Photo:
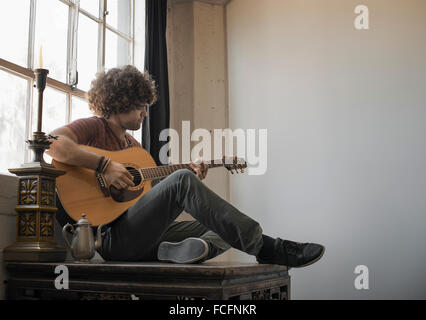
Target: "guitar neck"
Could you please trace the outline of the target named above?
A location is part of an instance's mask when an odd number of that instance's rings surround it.
[[[143,180],[153,180],[162,178],[166,177],[176,171],[180,169],[187,169],[192,170],[192,169],[189,164],[176,164],[174,165],[166,165],[148,168],[142,168],[141,167],[140,172],[143,178]],[[215,164],[216,163],[214,163],[208,164],[208,167],[211,168],[219,167],[223,167],[224,165],[223,163]]]

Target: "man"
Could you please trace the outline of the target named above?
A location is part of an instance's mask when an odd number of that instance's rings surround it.
[[[192,171],[186,169],[175,172],[158,183],[122,215],[104,228],[102,245],[98,252],[106,260],[137,261],[149,261],[156,260],[180,263],[189,263],[202,262],[212,258],[233,247],[255,256],[259,263],[281,264],[290,267],[297,267],[309,265],[320,259],[325,250],[322,245],[311,243],[298,243],[278,238],[274,239],[264,234],[258,223],[221,198],[201,182],[207,175],[207,165],[191,163]],[[131,65],[98,74],[89,91],[89,108],[95,113],[94,117],[77,120],[53,131],[51,135],[59,137],[52,144],[48,152],[55,160],[68,164],[103,172],[106,183],[119,189],[133,186],[132,177],[122,164],[106,159],[79,146],[87,145],[107,150],[119,150],[131,147],[140,147],[139,143],[125,131],[139,129],[146,114],[146,107],[156,101],[155,85],[147,72],[143,74]],[[184,209],[197,220],[190,222],[178,222],[174,221]],[[60,204],[56,219],[63,225],[70,220]]]

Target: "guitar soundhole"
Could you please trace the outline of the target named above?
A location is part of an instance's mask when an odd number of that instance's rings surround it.
[[[142,179],[141,175],[137,169],[130,167],[126,167],[126,168],[130,173],[133,177],[133,181],[135,185],[136,186],[137,186],[141,183]]]

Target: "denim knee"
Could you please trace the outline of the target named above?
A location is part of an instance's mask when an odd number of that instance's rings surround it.
[[[180,182],[182,182],[186,180],[191,180],[198,177],[190,170],[188,169],[180,169],[176,171],[170,176],[172,177]]]

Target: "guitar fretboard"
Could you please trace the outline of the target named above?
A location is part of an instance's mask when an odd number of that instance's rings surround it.
[[[188,169],[192,170],[192,169],[189,164],[178,164],[174,165],[166,165],[149,168],[141,168],[140,171],[143,180],[150,180],[159,179],[167,176],[180,169]],[[217,164],[213,163],[212,164],[208,164],[208,167],[210,168],[221,167],[225,165],[222,163]]]

